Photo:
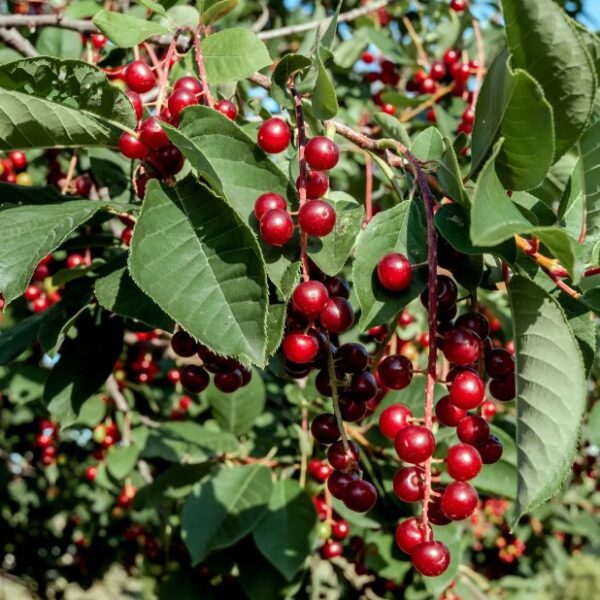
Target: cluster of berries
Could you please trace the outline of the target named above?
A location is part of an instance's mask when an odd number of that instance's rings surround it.
[[[58,425],[55,423],[47,419],[43,419],[39,425],[39,433],[35,439],[35,446],[40,449],[40,461],[43,466],[48,466],[54,463],[56,457],[59,440],[58,433]]]
[[[28,186],[32,186],[32,179],[29,173],[25,172],[28,166],[28,161],[24,152],[15,150],[8,153],[7,157],[0,159],[0,181],[7,183]]]

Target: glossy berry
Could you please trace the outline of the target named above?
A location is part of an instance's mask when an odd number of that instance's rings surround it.
[[[396,472],[393,478],[393,486],[394,492],[399,499],[405,502],[417,502],[423,499],[425,487],[424,472],[422,468],[415,466],[410,466],[402,468]]]
[[[435,439],[431,431],[423,426],[413,425],[408,425],[400,430],[394,441],[396,451],[400,459],[408,463],[417,464],[424,462],[432,456],[435,449]]]
[[[423,80],[424,81],[420,84],[419,89],[422,94],[433,94],[439,86],[437,82],[431,78],[428,77]]]
[[[346,343],[339,347],[335,354],[334,360],[336,369],[338,369],[344,373],[359,373],[363,371],[367,368],[369,361],[369,356],[365,347],[357,343]]]
[[[497,348],[488,352],[485,357],[485,367],[486,371],[491,378],[502,378],[512,376],[515,371],[515,363],[514,356],[506,350],[502,348]]]
[[[501,458],[503,451],[503,447],[499,439],[495,435],[490,435],[485,440],[477,445],[476,448],[481,457],[483,464],[493,464]]]
[[[297,364],[303,364],[310,363],[316,356],[319,349],[319,345],[317,339],[312,335],[301,333],[287,333],[283,339],[282,348],[284,354],[287,359]]]
[[[454,64],[458,61],[460,57],[460,53],[456,50],[452,49],[447,49],[443,56],[443,61],[446,66],[449,67]]]
[[[488,320],[482,313],[476,312],[469,312],[458,317],[455,322],[455,327],[473,330],[479,337],[481,341],[487,338],[490,332],[490,325]]]
[[[181,357],[192,357],[197,351],[198,345],[195,339],[186,332],[182,330],[178,330],[171,338],[171,346],[175,354]]]
[[[125,69],[124,74],[125,82],[128,88],[138,93],[146,93],[154,87],[156,80],[155,76],[148,64],[140,60],[136,60],[129,64]]]
[[[445,334],[443,341],[442,348],[444,355],[449,362],[459,365],[464,366],[470,365],[478,360],[481,352],[481,343],[477,334],[470,330],[458,328],[453,328]]]
[[[339,159],[339,150],[336,144],[328,138],[323,136],[316,136],[309,141],[305,148],[305,158],[309,166],[313,169],[319,171],[328,171],[335,167]]]
[[[94,48],[99,50],[103,48],[106,44],[109,39],[104,35],[96,33],[92,33],[90,36],[90,42]]]
[[[321,443],[326,444],[332,444],[340,438],[340,432],[334,415],[329,413],[324,413],[319,415],[312,421],[311,428],[311,432],[314,438]]]
[[[294,308],[303,315],[310,318],[316,318],[328,302],[329,296],[327,289],[324,284],[318,281],[307,281],[299,284],[295,289],[292,295],[292,300]]]
[[[380,260],[377,266],[377,276],[380,283],[386,290],[394,292],[399,292],[404,290],[409,287],[412,281],[412,267],[410,262],[403,254],[394,252],[386,255]]]
[[[178,173],[183,167],[185,162],[185,158],[178,148],[174,145],[169,143],[169,144],[158,149],[150,152],[147,157],[146,162],[164,177],[169,177]]]
[[[455,281],[449,277],[444,275],[439,275],[437,281],[437,307],[439,312],[445,312],[451,309],[455,305],[458,294],[458,290]],[[428,306],[428,288],[421,295],[421,300],[426,309]]]
[[[210,379],[208,373],[203,368],[196,365],[185,365],[180,371],[180,383],[187,392],[197,394],[205,390],[209,383]]]
[[[143,114],[143,105],[141,97],[138,93],[131,90],[126,90],[125,92],[132,104],[138,120],[139,121]]]
[[[481,417],[473,415],[468,415],[460,420],[457,426],[457,434],[460,441],[467,444],[476,445],[486,440],[489,436],[490,428],[487,422]]]
[[[237,118],[238,110],[235,104],[229,100],[225,100],[225,99],[218,102],[215,106],[215,110],[221,113],[234,122]]]
[[[366,51],[361,54],[361,59],[364,63],[369,64],[373,63],[375,59],[374,55],[370,52]]]
[[[470,410],[478,407],[484,399],[485,395],[485,385],[479,375],[469,370],[465,370],[457,374],[452,383],[449,395],[450,402],[459,408],[466,410]]]
[[[340,399],[340,410],[343,420],[349,422],[355,422],[361,420],[366,415],[368,408],[368,403],[344,399]]]
[[[175,82],[174,86],[174,90],[186,90],[191,92],[196,95],[200,94],[202,91],[202,85],[200,81],[196,78],[191,76],[185,76],[180,78]]]
[[[220,391],[224,393],[232,393],[236,391],[242,386],[243,382],[242,374],[240,370],[236,368],[230,371],[221,371],[216,373],[213,379],[215,387]]]
[[[323,200],[310,200],[300,207],[298,214],[298,223],[303,232],[309,235],[317,237],[323,237],[332,232],[336,222],[336,213],[333,207]]]
[[[414,568],[420,573],[425,576],[434,577],[441,575],[447,570],[450,562],[450,554],[445,544],[441,542],[431,541],[426,541],[412,548],[411,557],[411,561]]]
[[[350,388],[350,395],[352,400],[362,402],[366,402],[375,397],[378,391],[376,379],[369,371],[364,371],[360,373],[356,373],[352,378]]]
[[[430,73],[430,77],[435,80],[440,80],[444,78],[446,74],[446,69],[443,63],[439,62],[435,62],[431,64]]]
[[[26,169],[28,165],[26,154],[22,151],[18,150],[15,150],[8,153],[8,159],[13,169],[17,172],[22,171]]]
[[[454,80],[458,84],[463,84],[469,79],[470,73],[470,69],[468,64],[464,63],[455,63],[450,67],[450,72]]]
[[[40,288],[34,285],[28,285],[24,293],[24,297],[28,302],[32,302],[36,300],[42,293]]]
[[[281,196],[273,192],[268,192],[261,195],[256,199],[254,207],[254,214],[258,222],[269,210],[276,209],[287,211],[287,201]]]
[[[345,491],[348,484],[359,479],[357,474],[353,472],[347,473],[343,471],[334,470],[327,480],[327,487],[332,496],[340,500],[344,498]]]
[[[330,464],[334,469],[343,471],[348,469],[351,466],[358,463],[360,453],[359,448],[355,442],[351,441],[348,442],[348,453],[345,449],[342,441],[338,441],[330,446],[327,452],[327,458]]]
[[[455,481],[447,486],[441,498],[441,506],[442,510],[447,517],[453,521],[462,520],[470,516],[474,511],[479,500],[478,495],[473,486],[466,482],[462,481]]]
[[[395,354],[387,357],[380,362],[377,368],[377,371],[380,382],[387,388],[395,390],[401,390],[407,387],[411,382],[413,374],[413,368],[412,363],[406,356]]]
[[[343,555],[343,545],[338,541],[332,540],[330,539],[325,542],[321,549],[321,554],[324,559],[329,560],[336,557]]]
[[[331,531],[332,537],[338,540],[343,540],[348,536],[350,531],[350,527],[346,520],[340,519],[334,524]]]
[[[350,295],[350,289],[349,285],[347,281],[339,277],[330,277],[325,280],[325,284],[327,288],[328,292],[330,296],[337,296],[348,299]]]
[[[515,379],[513,374],[509,376],[501,379],[492,379],[489,383],[489,390],[492,396],[498,400],[503,401],[509,401],[515,398],[516,394]]]
[[[169,139],[166,133],[162,127],[159,120],[152,116],[141,123],[139,132],[140,140],[147,148],[154,149],[158,149],[169,144]]]
[[[289,145],[291,136],[290,129],[286,122],[281,119],[275,117],[264,121],[258,129],[257,142],[260,148],[267,153],[276,154],[284,151]]]
[[[468,5],[468,4],[467,0],[451,0],[450,4],[450,8],[455,12],[459,13],[465,11]]]
[[[309,461],[307,469],[309,474],[316,480],[320,482],[326,481],[333,471],[331,467],[322,461],[316,458]]]
[[[85,468],[85,476],[88,481],[94,481],[96,477],[97,473],[97,467],[93,465],[91,465]]]
[[[460,481],[466,481],[472,479],[478,475],[482,467],[482,460],[480,455],[476,448],[468,444],[457,444],[449,448],[446,460],[448,474],[454,479]]]
[[[379,428],[382,434],[388,438],[394,440],[400,430],[407,426],[412,415],[412,411],[405,405],[398,403],[399,404],[394,404],[384,409],[379,418]]]
[[[377,500],[377,495],[375,487],[370,483],[361,479],[357,479],[348,483],[344,491],[343,501],[346,507],[355,512],[367,512],[373,508]]]
[[[137,138],[131,134],[124,132],[120,135],[118,144],[120,152],[127,158],[134,159],[143,160],[146,156],[148,152],[148,148]]]
[[[75,187],[77,195],[83,197],[88,197],[92,189],[93,185],[93,181],[90,175],[86,173],[78,176],[75,180]]]
[[[474,123],[475,117],[475,111],[473,107],[469,106],[465,110],[462,114],[462,122],[470,125]]]
[[[282,209],[272,209],[265,213],[260,220],[260,233],[263,240],[267,243],[274,246],[282,246],[289,242],[293,235],[294,227],[293,220],[287,211]]]
[[[67,256],[66,264],[67,268],[72,269],[81,266],[85,265],[86,262],[84,257],[80,254],[75,253]]]
[[[180,89],[174,91],[168,98],[167,102],[169,110],[173,119],[177,121],[180,117],[183,110],[189,106],[197,104],[198,100],[195,94],[190,91],[184,89]]]
[[[319,320],[322,326],[328,331],[332,333],[342,333],[351,327],[354,321],[354,313],[351,305],[347,299],[340,297],[331,297],[319,315]]]
[[[458,424],[467,414],[466,410],[458,407],[450,402],[450,398],[447,394],[438,401],[435,407],[435,413],[440,423],[448,427],[456,427]]]
[[[314,171],[312,170],[307,172],[306,183],[306,195],[308,200],[317,199],[325,195],[328,189],[329,184],[327,176],[323,173],[319,171]],[[297,178],[296,183],[297,187],[299,187],[299,181]]]
[[[395,540],[399,549],[405,553],[410,555],[416,546],[426,541],[427,538],[426,531],[420,519],[416,517],[411,517],[399,523],[395,532]]]

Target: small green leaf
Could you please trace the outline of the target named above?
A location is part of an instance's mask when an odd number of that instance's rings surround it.
[[[312,96],[312,111],[315,118],[324,120],[333,118],[339,110],[336,92],[327,70],[324,65],[318,51],[315,56],[317,71],[317,76]]]
[[[0,330],[0,365],[8,364],[33,345],[37,338],[40,326],[45,316],[43,313],[36,313],[20,321],[11,327]]]
[[[206,26],[216,22],[233,10],[238,6],[238,0],[220,0],[213,4],[201,14],[201,23]]]
[[[470,207],[470,201],[463,183],[457,157],[451,142],[448,138],[444,138],[443,142],[445,148],[440,160],[440,165],[438,171],[438,177],[443,190],[449,197],[463,206]]]
[[[373,118],[377,124],[381,126],[385,135],[390,138],[403,143],[406,147],[410,147],[411,141],[406,129],[397,118],[382,112],[377,112],[373,114]]]
[[[142,5],[148,9],[162,16],[166,16],[168,14],[164,8],[160,3],[153,0],[133,0],[138,3]]]
[[[128,445],[130,446],[114,447],[107,452],[106,459],[106,466],[111,476],[118,480],[122,480],[132,471],[136,464],[140,453],[140,448],[134,445]]]
[[[282,57],[278,63],[274,71],[271,79],[272,83],[271,92],[272,97],[281,105],[293,110],[294,104],[289,92],[288,83],[292,75],[297,74],[304,76],[312,64],[311,59],[302,55],[293,53],[289,53]]]
[[[122,48],[131,48],[141,43],[150,37],[172,33],[170,29],[152,21],[142,19],[121,13],[103,10],[94,16],[93,23],[116,45]]]
[[[411,147],[411,151],[417,159],[424,161],[440,160],[444,151],[444,141],[438,129],[432,126],[418,134],[412,143]]]
[[[582,174],[582,192],[585,198],[586,220],[586,239],[593,241],[600,240],[600,170],[598,166],[600,162],[600,96],[599,94],[591,122],[579,141],[579,146]]]

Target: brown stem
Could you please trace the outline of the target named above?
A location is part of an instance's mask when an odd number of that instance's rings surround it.
[[[365,193],[365,223],[368,224],[372,218],[373,214],[373,204],[372,200],[373,192],[373,161],[371,157],[368,153],[365,153],[365,176],[366,180]]]
[[[71,159],[70,159],[67,173],[65,178],[61,186],[61,193],[65,194],[69,188],[74,175],[78,159],[78,154],[76,149],[72,155]]]
[[[211,94],[207,79],[203,55],[202,52],[200,39],[204,30],[203,26],[199,26],[196,30],[194,36],[195,55],[204,94],[207,103],[210,108],[214,108],[214,101]]]
[[[339,406],[339,401],[336,376],[334,363],[330,340],[328,337],[327,358],[327,362],[328,372],[332,394],[332,401],[334,413],[342,441],[345,452],[349,454],[349,447],[348,440],[343,419],[342,418]]]
[[[399,120],[402,123],[408,122],[418,115],[424,110],[436,104],[439,99],[451,92],[454,88],[456,84],[452,83],[440,88],[426,100],[413,108],[407,108],[400,113]]]
[[[158,96],[156,102],[156,115],[159,116],[166,93],[168,85],[168,77],[172,58],[176,48],[176,37],[174,37],[167,51],[160,77]]]
[[[422,66],[427,66],[429,62],[427,54],[423,46],[422,41],[420,37],[417,33],[409,19],[405,15],[402,18],[403,23],[407,30],[407,31],[417,50],[418,56],[419,57],[417,62]]]

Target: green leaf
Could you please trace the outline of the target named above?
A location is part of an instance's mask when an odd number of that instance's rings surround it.
[[[134,445],[130,445],[128,446],[114,447],[109,450],[106,456],[106,466],[111,476],[118,480],[122,480],[132,471],[136,464],[140,453],[140,448]]]
[[[411,151],[417,159],[424,161],[440,160],[444,151],[444,141],[439,131],[436,127],[431,126],[426,129],[417,135],[411,146]]]
[[[397,118],[382,112],[377,112],[373,114],[373,118],[377,124],[381,126],[385,135],[404,144],[406,147],[410,147],[411,141],[406,129]]]
[[[586,425],[586,438],[590,443],[600,447],[600,403],[595,403],[591,409],[589,413]]]
[[[73,147],[115,145],[121,129],[135,129],[137,122],[133,107],[124,92],[111,84],[101,70],[85,62],[74,60],[63,60],[47,57],[36,57],[0,65],[0,150],[53,147],[62,146]]]
[[[593,241],[600,240],[600,170],[598,166],[600,162],[600,95],[598,96],[592,122],[580,139],[579,146],[582,173],[582,190],[585,198],[586,218],[586,239]]]
[[[506,189],[523,190],[535,187],[543,181],[553,161],[554,153],[554,136],[551,106],[545,98],[541,87],[530,74],[523,70],[510,68],[506,48],[496,58],[483,83],[476,108],[472,142],[472,173],[476,171],[486,158],[489,151],[498,138],[504,138],[505,142],[496,159],[498,174]]]
[[[150,37],[172,33],[170,29],[150,20],[142,19],[129,15],[111,11],[103,10],[94,16],[92,22],[116,45],[122,48],[131,48],[141,43]]]
[[[560,203],[557,214],[559,223],[572,238],[578,239],[585,224],[585,203],[586,199],[584,194],[583,171],[580,158],[575,165],[561,197]]]
[[[80,59],[83,48],[82,36],[76,31],[67,30],[59,27],[44,27],[39,33],[36,42],[36,49],[40,55],[57,57],[67,59]]]
[[[10,374],[10,381],[8,387],[8,395],[13,403],[17,405],[22,405],[42,399],[44,383],[47,374],[45,370],[33,365],[24,363],[16,363],[11,367]]]
[[[160,21],[166,26],[171,26],[174,24],[180,28],[195,29],[200,25],[200,16],[198,11],[195,7],[184,4],[178,4],[171,6],[166,12],[166,16]]]
[[[510,281],[510,295],[516,350],[517,382],[517,465],[518,477],[515,522],[523,515],[545,501],[557,492],[571,468],[577,443],[581,418],[585,407],[587,391],[583,360],[576,340],[558,303],[541,288],[525,277],[515,276]]]
[[[317,71],[317,76],[312,96],[312,112],[315,118],[324,120],[333,118],[337,113],[339,109],[336,92],[330,77],[324,65],[319,52],[315,52],[315,59]]]
[[[328,23],[321,36],[319,36],[321,45],[330,50],[335,40],[337,29],[338,20],[341,8],[343,4],[343,0],[339,0],[335,11]]]
[[[212,410],[213,415],[221,429],[231,432],[238,436],[249,432],[253,427],[257,418],[262,414],[266,400],[266,392],[262,379],[259,374],[255,371],[249,384],[232,393],[227,394],[219,391],[212,383],[205,393],[206,398]]]
[[[563,155],[578,139],[586,127],[592,108],[595,91],[595,72],[591,58],[579,36],[571,25],[562,9],[553,0],[502,0],[509,49],[513,56],[513,65],[528,72],[543,89],[545,97],[552,107],[555,137],[554,161]],[[539,139],[540,131],[527,125],[526,131],[533,132],[538,143],[537,152],[542,148],[543,142]],[[533,113],[528,112],[529,119],[536,117]]]
[[[351,253],[361,228],[364,211],[363,206],[359,204],[349,195],[343,192],[331,192],[325,200],[336,210],[336,223],[332,232],[326,236],[321,238],[309,237],[308,251],[311,259],[322,271],[331,276],[335,275],[341,271]]]
[[[243,222],[251,226],[254,232],[258,232],[258,224],[252,212],[256,198],[268,190],[295,201],[295,193],[283,172],[257,147],[256,142],[230,120],[220,113],[205,107],[195,106],[185,109],[179,129],[167,128],[170,139],[183,152],[199,175],[208,181],[211,187],[225,198]],[[258,240],[266,263],[267,273],[283,297],[288,297],[295,283],[299,265],[295,260],[297,246],[292,239],[285,249],[276,248]]]
[[[126,266],[127,256],[125,254],[116,261],[116,268],[108,270],[96,279],[94,291],[100,305],[110,311],[125,317],[140,321],[152,327],[171,332],[174,326],[173,320],[161,310],[159,306],[140,289],[131,278]]]
[[[385,323],[394,317],[411,301],[418,296],[427,284],[426,268],[413,269],[413,279],[409,288],[401,293],[389,293],[378,282],[376,274],[376,265],[384,255],[390,252],[399,252],[407,256],[413,265],[427,260],[426,231],[422,211],[416,202],[405,201],[388,210],[378,213],[360,234],[357,242],[353,270],[355,289],[362,312],[359,325],[361,331],[378,324]]]
[[[207,77],[210,84],[215,84],[244,79],[256,71],[270,65],[272,61],[265,45],[257,36],[248,29],[236,28],[231,28],[210,35],[202,41],[202,47]]]
[[[162,16],[166,16],[168,14],[164,8],[160,3],[153,0],[135,0],[137,3],[142,5],[152,11]]]
[[[185,503],[182,514],[182,536],[189,550],[193,564],[196,565],[212,551],[230,546],[252,531],[267,511],[271,496],[272,484],[271,471],[267,468],[258,464],[231,468],[224,467],[217,470],[214,475],[201,482],[194,490]]]
[[[40,326],[45,316],[43,313],[36,313],[20,321],[9,328],[0,330],[0,365],[8,364],[33,345],[37,338]]]
[[[438,177],[443,191],[453,200],[466,207],[470,207],[470,200],[464,186],[456,154],[450,140],[446,136],[443,140],[445,149],[441,157],[438,173]]]
[[[282,57],[275,68],[271,79],[272,83],[271,92],[271,96],[281,105],[293,110],[294,104],[288,89],[288,81],[293,74],[305,75],[307,70],[312,64],[311,59],[300,54],[290,53]]]
[[[0,290],[7,304],[22,295],[30,281],[35,268],[44,257],[53,251],[72,233],[81,225],[87,221],[100,209],[107,205],[87,200],[74,200],[59,203],[21,206],[5,205],[0,210],[0,237],[2,244],[0,251]]]
[[[162,187],[153,180],[148,186],[143,207],[134,229],[129,260],[129,271],[135,283],[171,317],[193,336],[219,354],[238,357],[242,362],[264,365],[266,344],[265,336],[267,305],[267,282],[258,247],[252,234],[225,201],[189,177],[172,187]]]
[[[219,20],[233,10],[238,6],[238,0],[220,0],[212,5],[201,14],[201,23],[204,25],[209,25]]]
[[[252,533],[256,544],[261,553],[282,573],[287,580],[291,581],[303,565],[311,552],[317,520],[315,508],[310,497],[306,491],[302,489],[297,481],[288,479],[277,482],[273,487],[267,513]]]
[[[267,359],[275,353],[279,347],[283,336],[287,312],[287,305],[284,303],[270,303],[267,318],[267,346],[266,355]]]
[[[44,391],[44,399],[51,414],[55,415],[63,427],[76,422],[83,403],[101,387],[111,373],[117,360],[121,354],[123,341],[123,323],[121,319],[104,314],[102,319],[97,325],[91,317],[84,316],[77,321],[78,334],[75,339],[68,339],[63,343],[60,360],[54,367],[47,378]]]

